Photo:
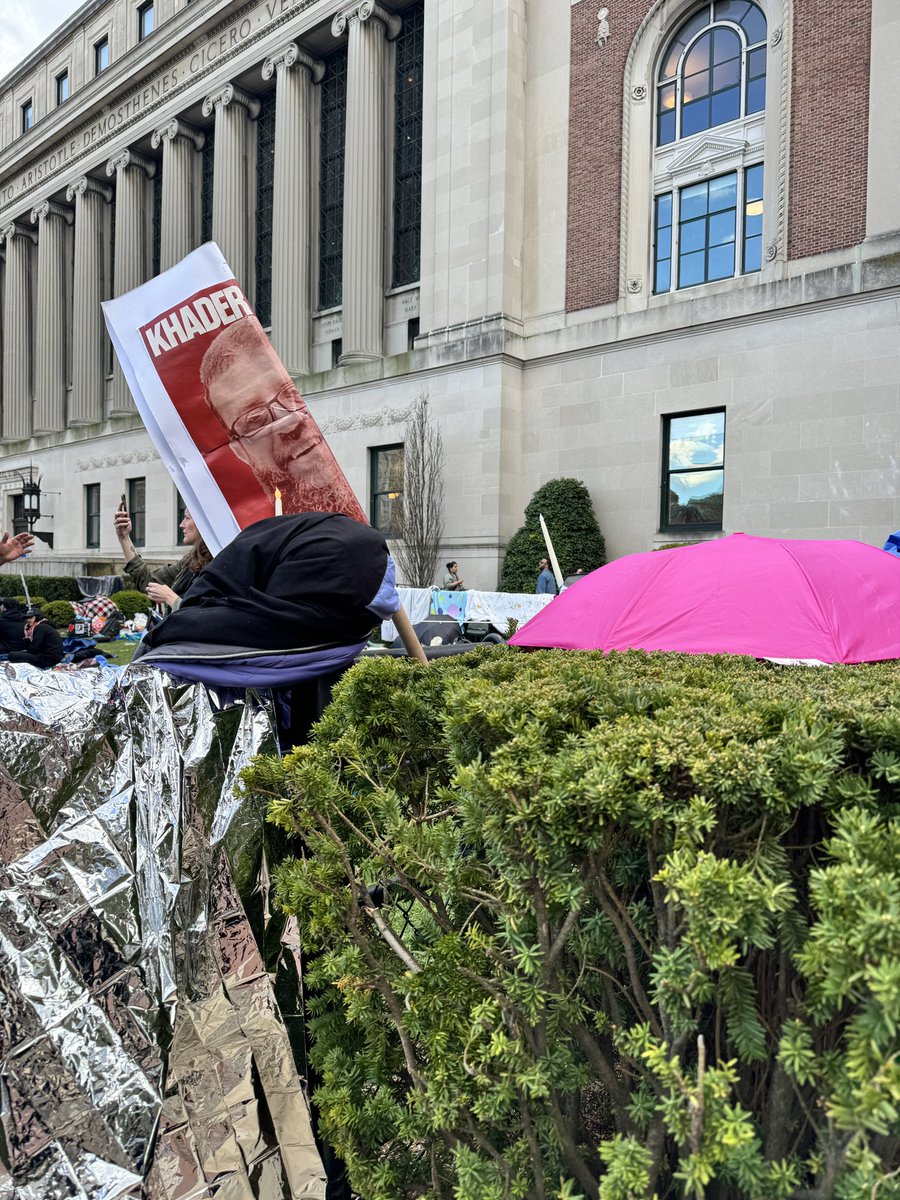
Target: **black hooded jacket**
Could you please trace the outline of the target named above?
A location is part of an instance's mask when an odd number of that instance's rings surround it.
[[[384,580],[389,555],[383,534],[344,515],[329,513],[306,513],[265,519],[246,528],[201,571],[179,607],[144,638],[142,650],[180,643],[275,652],[317,646],[347,644],[364,639],[378,620],[368,609]]]
[[[24,605],[16,604],[11,606],[0,609],[0,652],[9,652],[23,649],[25,647],[24,626],[27,611]]]

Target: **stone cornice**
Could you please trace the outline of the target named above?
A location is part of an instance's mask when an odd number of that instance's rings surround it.
[[[106,165],[106,172],[108,176],[112,176],[120,170],[125,170],[129,168],[137,168],[143,170],[150,179],[155,175],[157,166],[154,160],[146,158],[130,148],[118,153],[109,160]]]
[[[265,80],[271,79],[278,69],[287,69],[296,66],[306,69],[314,83],[320,83],[324,76],[325,70],[324,63],[312,57],[302,50],[296,42],[289,42],[265,59],[262,68],[262,75]]]
[[[66,198],[70,203],[76,196],[83,196],[87,193],[99,195],[106,203],[111,202],[114,193],[112,189],[108,186],[90,176],[85,176],[66,187]]]
[[[151,144],[155,150],[164,142],[172,141],[178,138],[190,141],[198,152],[202,149],[206,140],[205,134],[178,118],[174,118],[160,127],[154,130],[151,136]]]
[[[356,3],[334,16],[332,23],[331,30],[333,37],[342,37],[349,25],[354,19],[362,23],[372,18],[376,19],[384,26],[387,38],[390,42],[397,37],[402,27],[402,19],[395,14],[389,13],[374,0],[362,0],[362,3]]]
[[[202,110],[204,116],[210,116],[214,110],[233,103],[245,108],[252,120],[258,116],[260,109],[260,102],[234,84],[230,82],[208,96],[203,101]]]
[[[59,204],[53,201],[47,200],[34,208],[31,212],[30,217],[32,224],[37,224],[44,218],[51,217],[64,220],[66,224],[71,224],[75,218],[72,209]]]

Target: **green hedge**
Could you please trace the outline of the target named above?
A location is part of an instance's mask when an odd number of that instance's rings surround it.
[[[125,589],[114,594],[111,598],[126,620],[133,619],[137,613],[149,613],[152,606],[149,596],[145,593],[134,589]]]
[[[514,535],[508,545],[502,567],[499,585],[500,592],[531,593],[535,590],[540,559],[548,555],[538,517],[543,514],[556,553],[563,578],[580,569],[587,573],[606,564],[605,541],[596,520],[590,495],[584,483],[576,478],[559,478],[548,482],[535,492],[525,510],[525,523]]]
[[[45,617],[52,625],[59,629],[67,629],[74,616],[74,611],[70,602],[59,600],[53,600],[46,603],[42,608]]]
[[[42,594],[48,602],[54,600],[81,600],[81,593],[74,577],[30,576],[26,574],[25,578],[29,592]],[[20,574],[0,574],[0,596],[16,596],[22,593],[22,584]]]
[[[365,1200],[684,1197],[896,1200],[900,1095],[900,676],[896,665],[829,669],[777,668],[742,659],[545,652],[528,655],[500,647],[417,667],[399,659],[359,664],[340,683],[311,744],[280,760],[260,760],[247,778],[270,802],[270,819],[300,837],[303,854],[277,869],[277,896],[298,919],[308,963],[312,1057],[323,1081],[315,1093],[324,1132],[348,1162],[353,1186]]]

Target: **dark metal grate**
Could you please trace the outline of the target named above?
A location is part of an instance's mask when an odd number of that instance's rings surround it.
[[[212,237],[213,198],[214,148],[214,127],[210,127],[206,134],[206,139],[201,154],[201,244],[210,241]]]
[[[261,106],[257,122],[257,172],[255,278],[255,304],[256,314],[262,325],[268,327],[271,323],[274,187],[275,138],[276,116],[276,95],[274,91],[259,97]]]
[[[320,149],[320,222],[319,245],[319,307],[325,309],[342,304],[343,208],[345,133],[347,81],[347,50],[343,48],[327,60],[321,95],[322,107]]]
[[[156,162],[156,170],[152,180],[153,190],[152,258],[152,276],[158,275],[161,267],[161,235],[162,213],[162,160]]]
[[[392,283],[395,287],[417,282],[420,274],[422,125],[424,5],[419,3],[404,13],[402,30],[396,42],[393,235],[393,262]]]

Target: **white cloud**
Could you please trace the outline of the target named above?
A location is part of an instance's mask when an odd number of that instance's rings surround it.
[[[82,0],[3,0],[2,17],[0,24],[0,80],[7,75],[61,24],[83,4]]]
[[[704,438],[702,429],[699,436],[695,436],[673,440],[669,445],[670,468],[707,465],[722,462],[724,448],[721,439],[721,431],[711,429]]]

